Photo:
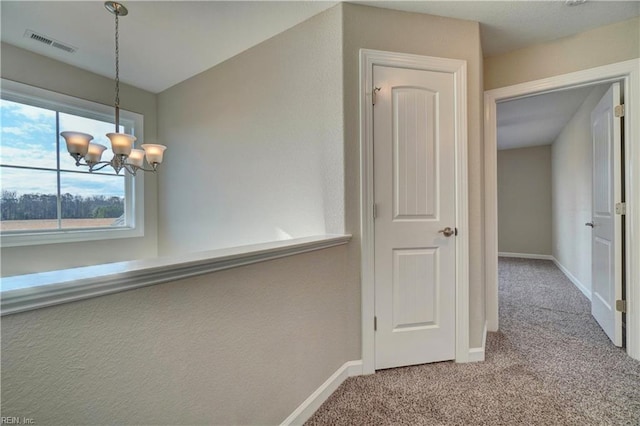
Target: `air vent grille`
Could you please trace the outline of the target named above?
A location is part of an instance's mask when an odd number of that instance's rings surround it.
[[[31,34],[30,38],[37,41],[50,45],[54,42],[53,41],[45,37],[39,35],[35,33],[31,33]]]
[[[54,42],[53,41],[52,46],[65,51],[71,53],[75,52],[75,48],[72,47],[58,42]]]
[[[68,44],[59,41],[41,34],[35,32],[31,30],[26,30],[24,37],[37,41],[44,44],[64,51],[69,53],[73,53],[78,49]]]

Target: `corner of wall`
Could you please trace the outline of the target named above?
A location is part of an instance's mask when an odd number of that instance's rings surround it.
[[[356,361],[349,361],[344,364],[306,399],[281,423],[281,426],[296,425],[303,425],[347,378],[362,375],[362,360]]]

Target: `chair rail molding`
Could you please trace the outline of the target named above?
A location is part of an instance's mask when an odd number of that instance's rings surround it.
[[[134,289],[256,263],[328,248],[349,243],[352,235],[321,235],[222,249],[191,253],[183,255],[106,264],[3,278],[0,304],[2,316],[21,312]]]

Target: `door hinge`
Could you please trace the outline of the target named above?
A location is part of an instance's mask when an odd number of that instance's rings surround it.
[[[615,206],[615,213],[619,215],[626,215],[626,203],[624,202],[620,203],[616,203]]]
[[[616,300],[616,310],[619,312],[626,313],[626,300]]]
[[[374,203],[373,205],[372,212],[373,219],[376,219],[377,217],[377,204]]]
[[[374,105],[376,104],[377,92],[378,92],[382,89],[379,87],[374,87],[373,91],[372,92],[372,104]]]
[[[617,105],[614,109],[614,113],[616,118],[624,117],[625,112],[625,108],[624,104],[620,104],[622,105]]]
[[[374,316],[374,331],[377,331],[377,316]]]
[[[458,230],[456,226],[454,229],[454,235],[457,236],[458,234]]]

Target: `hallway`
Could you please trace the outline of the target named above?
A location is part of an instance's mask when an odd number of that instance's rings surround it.
[[[385,370],[373,375],[350,378],[327,400],[306,424],[313,425],[380,425],[384,424],[459,425],[483,424],[492,425],[582,425],[621,424],[636,425],[640,423],[640,363],[631,359],[620,349],[613,346],[590,314],[590,303],[551,261],[505,258],[499,258],[500,295],[500,332],[488,334],[486,362],[463,364],[447,362]]]

